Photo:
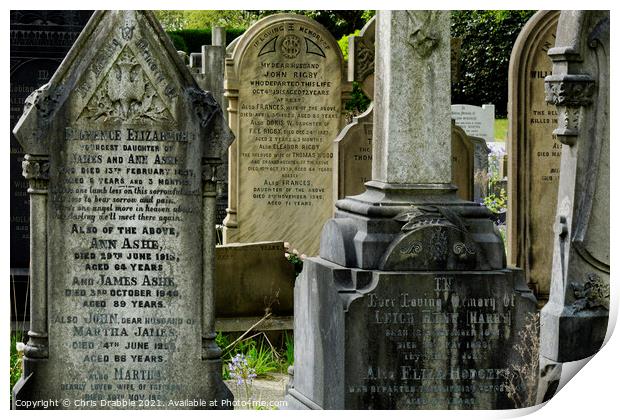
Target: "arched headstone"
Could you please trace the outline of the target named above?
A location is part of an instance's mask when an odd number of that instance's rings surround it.
[[[549,294],[549,275],[551,270],[553,225],[560,167],[561,145],[552,132],[558,122],[555,108],[545,102],[544,78],[551,73],[551,61],[546,53],[554,46],[559,11],[539,11],[527,22],[516,41],[511,56],[509,71],[509,92],[508,115],[509,123],[507,151],[509,160],[508,171],[508,204],[507,223],[508,263],[524,269],[526,280],[541,302],[547,301]]]
[[[302,253],[312,255],[318,253],[320,229],[332,214],[332,183],[333,161],[332,142],[344,124],[343,103],[351,87],[346,78],[343,56],[336,41],[324,27],[307,17],[291,14],[278,14],[264,18],[251,27],[239,40],[226,64],[225,94],[229,99],[229,124],[236,137],[229,154],[229,204],[225,221],[224,243],[281,240],[288,242]]]

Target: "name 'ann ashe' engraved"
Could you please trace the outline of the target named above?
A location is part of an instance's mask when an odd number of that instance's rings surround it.
[[[209,408],[219,408],[233,396],[221,380],[221,354],[214,341],[213,280],[215,240],[203,226],[215,212],[214,182],[202,175],[219,165],[232,137],[219,108],[209,94],[199,89],[151,12],[97,11],[50,83],[31,96],[15,133],[33,162],[24,171],[34,174],[35,157],[49,163],[49,179],[36,179],[38,195],[30,206],[36,210],[33,220],[48,230],[34,229],[33,248],[33,320],[24,363],[31,373],[15,386],[15,400],[66,399],[85,403],[62,408],[110,408],[109,402],[154,402],[134,408],[168,408],[168,402],[197,398],[221,403]],[[31,129],[46,119],[41,130]]]

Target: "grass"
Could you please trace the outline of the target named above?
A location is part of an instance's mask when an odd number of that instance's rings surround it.
[[[235,338],[229,334],[217,333],[216,342],[223,352],[222,357],[223,379],[230,379],[230,374],[228,369],[228,365],[236,355],[240,354],[244,355],[247,359],[249,367],[254,369],[258,378],[265,377],[274,372],[286,373],[288,368],[293,362],[293,341],[291,336],[286,333],[282,336],[281,342],[276,348],[265,334],[261,332],[247,338],[240,340],[233,345]]]
[[[496,141],[506,141],[507,139],[508,124],[508,120],[506,119],[495,119],[494,130],[494,136]]]

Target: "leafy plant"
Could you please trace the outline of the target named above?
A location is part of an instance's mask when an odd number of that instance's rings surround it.
[[[257,376],[264,376],[269,373],[277,371],[280,364],[272,349],[266,348],[262,345],[258,346],[253,341],[253,345],[249,349],[247,355],[248,364],[255,371]]]
[[[22,375],[22,364],[23,352],[22,333],[16,332],[11,336],[10,347],[10,389],[12,390],[15,385]]]
[[[236,386],[239,387],[243,385],[247,399],[251,396],[252,380],[257,377],[256,370],[252,367],[251,367],[248,359],[242,354],[236,354],[228,365],[228,370],[230,378],[236,381]]]
[[[284,355],[286,364],[286,368],[294,364],[294,341],[293,336],[289,335],[288,332],[285,332],[284,337]]]
[[[498,194],[492,193],[483,198],[483,204],[492,212],[496,214],[504,213],[507,208],[507,197],[506,192],[502,187]]]
[[[507,90],[508,70],[511,51],[518,35],[524,25],[536,11],[530,10],[463,10],[451,12],[451,36],[462,38],[460,58],[461,74],[460,80],[452,85],[452,103],[479,104],[491,103],[495,104],[496,116],[507,116]]]

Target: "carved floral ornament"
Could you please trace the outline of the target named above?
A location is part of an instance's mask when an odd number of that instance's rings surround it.
[[[41,180],[45,181],[49,180],[50,164],[49,160],[46,158],[35,158],[27,154],[22,162],[22,175],[28,180]]]
[[[603,308],[609,311],[610,286],[602,281],[602,279],[596,273],[588,273],[586,282],[584,284],[572,283],[571,284],[576,299],[573,305],[575,312],[590,309]]]
[[[445,228],[447,225],[463,232],[468,232],[459,215],[446,207],[430,206],[414,206],[408,211],[400,214],[395,217],[395,221],[405,222],[400,231],[408,232],[420,227],[429,226],[435,226],[437,229],[433,231],[429,244],[424,244],[419,241],[414,241],[399,252],[403,255],[413,257],[417,257],[423,252],[425,248],[428,248],[430,258],[436,261],[442,261],[446,259],[450,250],[450,242]],[[476,245],[472,242],[459,242],[452,243],[452,252],[461,258],[468,258],[468,255],[476,255]]]
[[[408,33],[408,41],[418,55],[422,58],[428,58],[439,43],[439,38],[434,29],[438,27],[437,22],[442,11],[418,11],[412,10],[407,12],[409,24]]]
[[[594,91],[595,83],[593,79],[588,75],[563,75],[557,76],[553,75],[546,78],[545,83],[546,102],[553,105],[560,106],[586,106],[591,104]]]
[[[546,102],[557,107],[558,115],[558,127],[553,133],[558,136],[559,141],[570,146],[575,143],[575,138],[579,132],[579,123],[581,112],[581,108],[591,104],[595,86],[594,80],[588,75],[552,75],[545,78],[545,84]]]

